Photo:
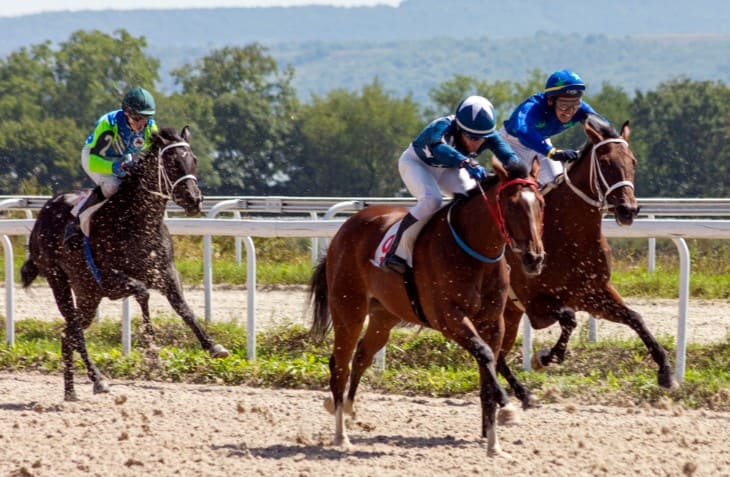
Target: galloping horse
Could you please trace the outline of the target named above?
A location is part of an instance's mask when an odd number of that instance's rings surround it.
[[[567,165],[563,182],[545,195],[544,242],[546,257],[543,271],[539,276],[524,274],[517,265],[520,258],[508,252],[507,257],[511,267],[511,287],[517,298],[509,301],[505,310],[506,331],[501,355],[498,360],[498,369],[527,408],[534,404],[534,396],[513,376],[506,363],[505,356],[513,346],[523,313],[527,314],[533,328],[541,329],[558,322],[561,328],[561,336],[550,351],[536,354],[534,362],[535,369],[563,361],[570,336],[577,324],[575,314],[577,310],[585,311],[596,317],[627,325],[635,331],[647,347],[658,366],[658,384],[667,388],[676,387],[666,350],[659,344],[647,328],[639,314],[626,305],[610,281],[611,253],[610,246],[601,231],[601,223],[604,212],[611,212],[620,226],[630,226],[639,210],[633,184],[636,160],[628,144],[630,130],[628,121],[623,124],[619,135],[610,124],[595,116],[591,116],[583,123],[588,140],[582,149],[578,160]]]
[[[95,393],[108,392],[109,387],[104,377],[91,360],[86,347],[84,331],[91,323],[102,298],[117,299],[134,296],[142,311],[146,338],[151,339],[152,331],[149,314],[149,289],[157,289],[165,295],[173,308],[193,330],[203,347],[214,357],[225,357],[229,353],[222,345],[214,343],[199,323],[184,299],[182,289],[174,263],[172,238],[163,220],[167,202],[170,198],[190,215],[199,213],[202,197],[196,178],[197,159],[189,144],[189,128],[185,127],[180,134],[172,128],[164,128],[152,137],[152,147],[137,154],[139,172],[125,179],[116,193],[92,217],[90,238],[79,236],[67,244],[63,243],[64,230],[71,217],[70,194],[60,194],[50,199],[40,211],[30,236],[28,258],[21,270],[23,284],[26,289],[39,274],[45,276],[53,292],[58,307],[66,322],[62,342],[65,400],[77,400],[73,379],[73,350],[78,351],[84,362]]]
[[[493,163],[498,177],[492,175],[465,197],[457,200],[435,214],[421,232],[414,248],[412,275],[406,277],[417,289],[418,305],[413,305],[405,289],[403,276],[382,269],[371,262],[383,234],[406,213],[406,209],[392,206],[370,206],[347,220],[332,239],[326,256],[316,267],[312,278],[310,292],[314,300],[312,334],[322,338],[334,327],[334,344],[330,362],[332,400],[326,401],[325,406],[335,417],[335,445],[350,446],[344,425],[344,413],[351,413],[356,391],[363,373],[371,364],[374,356],[387,342],[392,328],[403,321],[433,328],[460,345],[476,359],[480,373],[482,416],[482,435],[488,439],[489,455],[501,452],[496,435],[495,423],[497,404],[509,413],[508,397],[497,381],[494,359],[501,346],[504,325],[502,315],[508,292],[508,270],[503,256],[508,240],[519,255],[526,274],[539,273],[543,262],[542,236],[542,200],[536,188],[537,165],[535,161],[530,179],[510,179],[498,163]],[[346,402],[343,398],[352,361],[353,368]],[[367,316],[370,320],[363,338],[358,341]]]

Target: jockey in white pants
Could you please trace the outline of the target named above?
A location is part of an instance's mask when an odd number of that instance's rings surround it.
[[[528,173],[527,166],[523,165],[509,145],[496,130],[496,118],[493,106],[486,98],[479,96],[469,96],[458,105],[455,114],[438,118],[430,123],[405,150],[398,161],[399,173],[409,192],[418,200],[402,220],[394,239],[383,261],[383,267],[402,274],[408,269],[407,261],[397,254],[399,246],[411,251],[417,233],[403,233],[417,223],[421,226],[442,206],[442,197],[465,193],[486,177],[486,169],[472,160],[487,148],[492,151],[512,177],[526,178]],[[412,227],[417,232],[421,227]]]
[[[153,117],[156,111],[154,97],[142,87],[134,87],[125,94],[121,104],[121,108],[105,114],[98,119],[94,130],[88,137],[82,150],[81,159],[83,169],[98,187],[72,210],[72,214],[79,219],[68,223],[64,237],[64,243],[79,233],[80,228],[88,236],[88,225],[92,214],[112,195],[118,191],[121,178],[135,171],[136,165],[132,159],[132,154],[150,146],[150,136],[158,131],[157,125]]]

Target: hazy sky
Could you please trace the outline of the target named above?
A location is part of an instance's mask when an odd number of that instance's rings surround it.
[[[0,16],[15,16],[52,11],[75,10],[130,9],[144,9],[157,8],[161,9],[176,8],[221,7],[261,7],[310,5],[357,6],[388,5],[396,6],[401,2],[397,0],[121,0],[26,0],[12,1],[4,0],[0,6]]]

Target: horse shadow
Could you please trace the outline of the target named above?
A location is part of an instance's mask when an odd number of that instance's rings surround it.
[[[398,448],[431,450],[435,447],[464,448],[473,445],[473,441],[457,439],[450,435],[435,437],[406,437],[398,435],[387,436],[382,434],[377,436],[359,438],[355,437],[350,439],[353,446],[362,446],[363,449],[344,449],[327,445],[285,445],[279,444],[262,447],[249,447],[244,444],[228,444],[211,446],[211,450],[229,450],[227,457],[241,457],[245,458],[256,457],[273,460],[292,458],[296,456],[300,456],[307,460],[340,460],[345,457],[354,457],[360,459],[369,459],[383,457],[391,452],[364,450],[366,448],[371,448],[375,444],[387,444]]]

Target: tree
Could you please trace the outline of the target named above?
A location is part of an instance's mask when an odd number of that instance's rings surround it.
[[[148,46],[144,37],[136,38],[124,30],[117,30],[114,37],[96,30],[91,32],[81,31],[74,32],[68,41],[61,43],[57,53],[54,71],[58,92],[54,99],[51,110],[54,117],[74,119],[79,126],[91,130],[99,116],[105,112],[119,108],[124,93],[133,86],[142,86],[156,96],[154,85],[159,78],[159,60],[146,55],[143,50]]]
[[[372,84],[364,86],[359,94],[340,89],[331,91],[326,97],[313,96],[312,104],[303,108],[298,125],[301,154],[292,173],[292,184],[289,190],[292,194],[306,195],[351,196],[391,196],[404,190],[397,168],[397,159],[424,125],[418,114],[418,105],[409,97],[402,99],[394,98],[386,92],[378,81],[374,80]]]
[[[76,32],[55,51],[48,42],[14,52],[0,63],[0,159],[4,167],[1,169],[0,186],[3,192],[27,193],[32,192],[45,193],[71,189],[90,184],[80,165],[80,153],[83,143],[101,114],[119,107],[122,96],[129,87],[139,84],[151,90],[158,73],[159,61],[145,55],[143,51],[147,44],[143,38],[137,39],[122,30],[113,37],[100,32]]]
[[[637,169],[637,182],[642,196],[671,197],[726,197],[730,192],[730,184],[725,179],[730,176],[730,150],[727,146],[730,142],[730,115],[726,106],[730,101],[730,88],[719,82],[679,79],[660,84],[657,90],[643,94],[639,92],[631,104],[632,116],[640,126],[635,128],[632,135],[639,158]]]
[[[220,179],[219,194],[260,195],[280,191],[289,178],[287,173],[294,146],[291,140],[293,125],[299,106],[292,84],[293,69],[279,70],[276,62],[260,44],[252,44],[245,47],[226,47],[215,51],[191,65],[187,65],[173,72],[176,82],[182,85],[183,98],[198,115],[199,124],[214,146],[213,166]]]

